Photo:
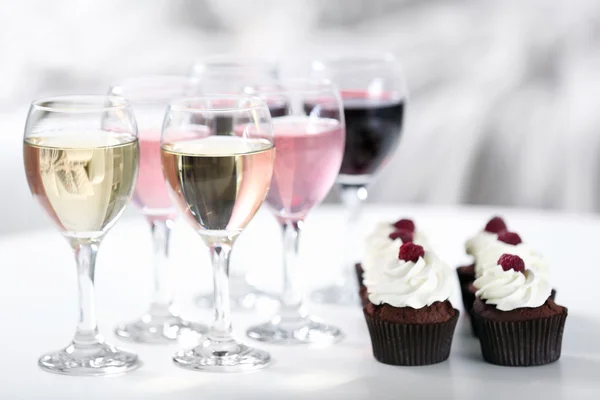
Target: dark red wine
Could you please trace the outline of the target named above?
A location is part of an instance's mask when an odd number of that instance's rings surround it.
[[[373,175],[396,149],[402,130],[404,114],[404,100],[374,100],[353,97],[349,98],[344,97],[344,111],[346,127],[346,140],[344,156],[341,168],[340,175]]]
[[[283,116],[287,115],[289,113],[287,104],[285,103],[280,102],[272,103],[267,102],[268,107],[272,118],[280,117]]]
[[[374,174],[396,149],[402,130],[404,115],[404,100],[386,96],[376,99],[370,98],[363,92],[342,92],[346,131],[345,149],[339,178],[339,182],[343,184],[364,184],[370,175]],[[326,117],[335,118],[337,111],[322,104],[306,104],[305,111],[309,114],[317,111],[320,117]]]

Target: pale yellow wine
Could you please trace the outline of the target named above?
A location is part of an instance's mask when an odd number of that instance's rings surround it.
[[[34,197],[42,206],[63,233],[68,236],[84,237],[101,235],[113,224],[122,212],[130,199],[137,175],[139,151],[137,139],[130,135],[120,135],[110,136],[105,132],[92,132],[88,134],[79,134],[44,137],[31,137],[24,141],[24,164],[29,185]]]

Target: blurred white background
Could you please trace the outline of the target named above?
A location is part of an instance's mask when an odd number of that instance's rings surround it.
[[[282,59],[288,72],[302,72],[311,58],[326,53],[351,50],[355,52],[393,51],[402,60],[411,92],[406,124],[399,149],[371,189],[370,202],[469,203],[581,210],[600,210],[599,164],[600,140],[600,0],[419,1],[415,0],[105,0],[96,2],[25,0],[0,0],[0,122],[3,133],[0,137],[0,181],[4,195],[0,197],[0,234],[44,226],[45,220],[29,193],[22,168],[21,142],[28,102],[44,95],[74,93],[105,93],[110,83],[123,77],[152,73],[187,73],[194,60],[214,53],[236,53]]]

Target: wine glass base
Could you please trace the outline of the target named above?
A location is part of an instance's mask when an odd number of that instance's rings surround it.
[[[273,344],[290,345],[302,345],[306,344],[324,346],[332,344],[341,340],[344,336],[340,329],[334,326],[322,323],[310,318],[306,318],[289,321],[276,317],[272,321],[252,327],[247,330],[248,337],[259,341]]]
[[[177,340],[179,336],[186,332],[202,335],[208,333],[208,328],[204,325],[187,321],[176,315],[158,316],[154,316],[150,314],[145,314],[140,319],[120,326],[115,329],[115,334],[120,338],[124,340],[137,343],[156,344],[162,344],[171,342]]]
[[[358,293],[358,289],[355,288],[354,285],[332,285],[314,291],[311,295],[311,300],[319,304],[323,304],[351,306],[360,305],[361,303]]]
[[[70,375],[89,376],[112,375],[125,373],[136,369],[142,365],[136,354],[121,350],[104,342],[91,345],[77,345],[73,344],[62,350],[44,355],[39,359],[38,364],[43,370],[54,373]]]
[[[228,342],[224,344],[207,339],[205,342],[194,348],[189,350],[182,350],[176,353],[173,357],[173,362],[178,366],[185,369],[215,372],[240,372],[256,370],[268,366],[271,360],[269,353],[262,350],[256,349],[234,341]]]

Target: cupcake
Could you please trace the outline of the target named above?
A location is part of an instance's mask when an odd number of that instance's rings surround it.
[[[366,294],[366,289],[362,283],[364,271],[369,269],[372,265],[376,265],[380,264],[382,259],[386,259],[393,260],[397,259],[399,247],[404,243],[413,242],[420,245],[426,249],[429,247],[426,237],[420,232],[416,230],[414,222],[409,219],[401,219],[393,223],[379,223],[371,234],[366,238],[365,256],[362,264],[355,265],[360,297],[363,307],[368,301]]]
[[[552,363],[560,358],[563,332],[567,314],[567,309],[555,303],[550,297],[552,288],[546,274],[539,272],[518,255],[503,253],[493,265],[488,265],[484,274],[474,282],[473,286],[477,289],[476,296],[472,311],[472,316],[478,332],[483,358],[489,363],[507,366],[531,366]]]
[[[549,269],[546,260],[530,246],[522,242],[520,237],[516,232],[504,231],[497,234],[497,240],[478,252],[476,256],[476,262],[474,270],[476,279],[486,274],[490,268],[495,269],[498,258],[504,254],[516,255],[525,260],[529,268],[538,274],[544,276],[547,281],[549,281]],[[473,282],[461,288],[463,297],[463,303],[467,306],[472,307],[476,299],[476,295],[477,289]],[[477,327],[472,318],[471,321],[473,335],[477,336]],[[554,301],[555,290],[551,288],[550,297]],[[469,315],[471,315],[471,309],[469,309]]]
[[[451,269],[432,252],[413,242],[407,242],[399,246],[395,259],[384,257],[376,264],[365,270],[363,282],[366,288],[368,301],[363,310],[370,334],[374,358],[385,364],[411,366],[426,365],[442,362],[448,358],[459,313],[448,300],[452,292],[453,283]]]

